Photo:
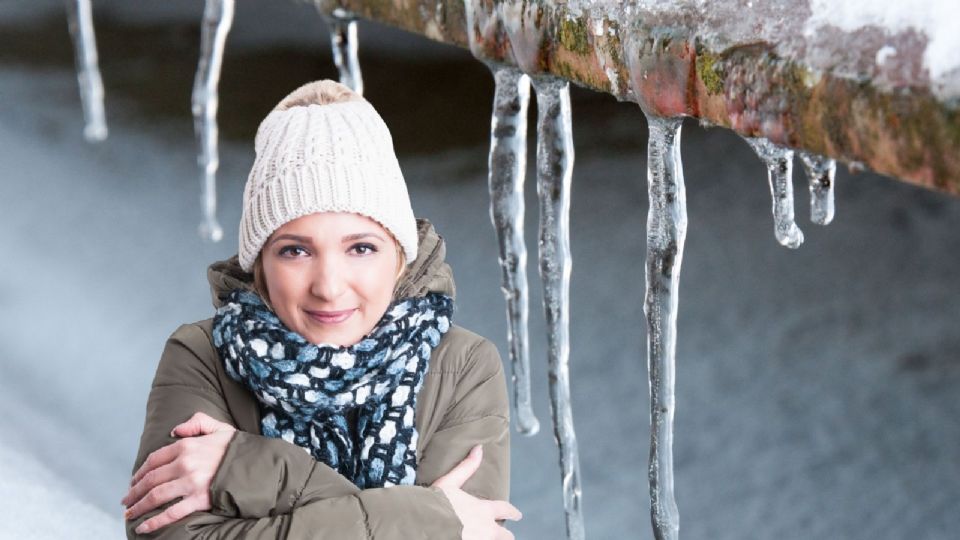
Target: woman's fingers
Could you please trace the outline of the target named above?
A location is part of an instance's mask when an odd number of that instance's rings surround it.
[[[175,522],[187,516],[197,510],[201,509],[201,505],[197,499],[192,497],[188,497],[171,506],[164,511],[140,524],[134,531],[138,534],[144,534],[149,533]]]
[[[175,522],[195,511],[202,511],[210,508],[209,487],[236,429],[233,425],[218,421],[204,413],[196,413],[190,419],[174,428],[170,435],[183,438],[151,453],[131,479],[131,488],[121,502],[128,507],[125,516],[127,520],[133,520],[178,498],[183,498],[159,514],[142,523],[137,529],[138,533],[151,532]]]
[[[121,501],[124,506],[128,507],[140,500],[148,492],[155,487],[177,478],[179,474],[176,463],[172,462],[147,472],[138,482],[131,487],[126,495]]]
[[[514,506],[508,502],[499,500],[495,501],[489,501],[490,505],[491,505],[495,520],[504,520],[519,521],[522,517],[522,513]]]
[[[132,486],[139,482],[147,473],[154,469],[172,462],[179,454],[179,443],[172,443],[157,450],[151,453],[134,475],[130,484]]]
[[[197,412],[190,419],[174,427],[170,436],[185,438],[200,436],[221,431],[235,431],[235,427],[229,424],[218,421],[203,413]],[[142,477],[154,469],[172,462],[181,452],[182,441],[177,441],[152,452],[132,477],[130,484],[132,486],[138,483]]]
[[[173,460],[156,468],[150,469],[139,475],[134,486],[122,501],[129,506],[125,516],[127,520],[135,519],[177,498],[192,502],[187,505],[176,504],[174,512],[168,509],[163,512],[164,517],[148,526],[154,529],[167,525],[192,512],[210,509],[209,487],[236,429],[230,425],[230,429],[222,429],[208,435],[188,437],[157,451],[158,458],[154,458],[154,463],[158,463],[169,457],[168,448],[175,452]]]
[[[174,427],[171,432],[171,436],[178,437],[190,437],[204,435],[229,428],[233,430],[233,426],[219,421],[201,412],[197,412],[188,420]]]
[[[482,445],[477,444],[470,452],[467,457],[447,473],[433,482],[432,486],[444,488],[461,488],[466,481],[476,472],[482,462],[483,453]]]
[[[132,506],[127,509],[124,515],[126,520],[132,520],[168,502],[184,495],[187,492],[184,480],[179,479],[167,482],[154,487],[149,491]]]
[[[462,525],[462,538],[467,539],[481,538],[492,539],[512,539],[513,535],[499,523],[503,520],[519,521],[522,517],[521,512],[508,502],[499,500],[487,500],[476,497],[458,488],[442,488]]]

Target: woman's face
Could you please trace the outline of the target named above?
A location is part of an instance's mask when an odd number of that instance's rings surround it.
[[[283,323],[312,343],[348,346],[358,342],[373,329],[385,312],[392,299],[392,292],[398,275],[399,253],[393,237],[378,223],[364,216],[351,213],[324,212],[307,215],[291,221],[276,230],[262,247],[263,276],[272,306]]]

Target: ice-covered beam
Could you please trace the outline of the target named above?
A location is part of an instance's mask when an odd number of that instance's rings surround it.
[[[509,64],[523,63],[524,70],[557,75],[581,85],[641,104],[647,112],[665,117],[685,115],[753,137],[764,137],[775,143],[850,162],[858,162],[875,171],[920,185],[960,195],[960,55],[955,54],[959,34],[938,21],[954,20],[949,0],[926,0],[923,5],[903,8],[892,2],[852,2],[860,7],[824,0],[627,0],[476,0],[491,15],[471,28],[486,57]],[[443,42],[468,47],[463,0],[307,0],[330,14],[336,8]],[[523,43],[510,43],[507,26],[522,30]]]

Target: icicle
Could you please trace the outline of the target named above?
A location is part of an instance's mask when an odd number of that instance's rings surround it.
[[[648,367],[651,407],[651,436],[648,474],[654,535],[657,540],[674,540],[678,538],[679,520],[673,489],[673,422],[675,403],[676,328],[679,280],[687,223],[685,192],[680,149],[682,118],[665,118],[647,115],[649,129],[648,150],[648,181],[649,203],[647,223],[647,243],[645,312],[647,320]]]
[[[809,181],[811,217],[811,221],[817,224],[826,225],[832,221],[835,212],[834,197],[834,190],[836,166],[836,160],[802,151],[800,157]]]
[[[223,237],[223,231],[216,218],[216,173],[219,165],[218,150],[218,128],[216,122],[218,103],[218,86],[226,39],[233,21],[234,9],[234,0],[206,0],[202,30],[201,56],[196,73],[192,97],[192,106],[195,134],[199,148],[198,163],[201,169],[201,202],[203,214],[203,221],[199,227],[200,237],[210,241],[217,242]]]
[[[794,204],[792,178],[793,151],[776,145],[764,138],[744,138],[765,164],[768,171],[768,180],[773,201],[772,205],[775,224],[775,236],[779,243],[791,249],[796,249],[802,244],[804,237],[802,232],[795,223],[794,216]]]
[[[532,408],[530,390],[528,321],[528,291],[526,269],[527,254],[524,237],[524,184],[526,169],[527,108],[529,103],[530,79],[521,70],[505,65],[487,62],[495,77],[496,88],[491,125],[491,148],[489,158],[489,188],[491,199],[491,217],[498,239],[502,277],[502,289],[506,300],[509,352],[513,374],[514,402],[517,431],[530,436],[537,434],[540,426]],[[464,0],[467,33],[471,52],[483,62],[487,59],[484,40],[491,38],[497,28],[499,18],[496,7],[469,0]]]
[[[524,237],[524,183],[526,168],[527,138],[527,111],[530,89],[529,77],[516,68],[491,65],[496,85],[491,126],[491,146],[489,158],[489,188],[491,199],[491,218],[498,238],[503,291],[507,306],[509,354],[513,371],[514,401],[518,431],[525,435],[535,435],[539,430],[539,423],[533,412],[530,393],[528,321],[528,291],[526,270],[527,254]]]
[[[101,141],[107,137],[108,131],[105,118],[104,105],[104,89],[98,65],[98,58],[90,0],[67,0],[68,26],[74,42],[76,68],[85,120],[84,135],[85,139],[92,142]]]
[[[339,72],[340,82],[361,95],[363,94],[363,84],[358,55],[358,41],[356,19],[350,14],[340,9],[335,9],[332,16],[324,16],[329,28],[335,63]]]
[[[554,432],[559,447],[563,497],[568,537],[575,540],[582,540],[585,536],[582,516],[579,459],[570,403],[569,380],[569,280],[571,265],[569,246],[569,192],[574,158],[568,81],[548,76],[533,77],[533,84],[537,97],[538,119],[537,170],[537,189],[540,203],[539,266],[543,288],[543,297],[547,330],[550,399],[554,425]]]

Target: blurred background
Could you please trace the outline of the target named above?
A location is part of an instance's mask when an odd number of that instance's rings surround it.
[[[285,1],[239,1],[226,52],[220,94],[219,216],[227,235],[218,245],[199,240],[200,201],[190,100],[204,2],[96,0],[94,11],[110,134],[103,144],[86,144],[70,39],[62,1],[0,2],[0,493],[0,538],[121,538],[121,504],[138,444],[148,390],[165,340],[179,324],[213,316],[205,274],[207,264],[235,254],[242,188],[254,157],[252,139],[259,122],[278,100],[305,81],[337,77],[324,24],[311,6]],[[765,167],[736,134],[686,123],[682,150],[688,194],[689,228],[680,286],[675,443],[676,490],[683,538],[955,539],[960,531],[960,331],[960,279],[960,200],[871,174],[837,171],[837,217],[827,228],[810,224],[805,177],[796,170],[797,220],[807,239],[797,252],[780,247],[774,239]],[[573,119],[576,154],[572,193],[571,370],[573,408],[579,442],[586,530],[589,538],[651,538],[647,493],[648,399],[643,301],[646,200],[646,125],[638,106],[573,87]],[[360,55],[367,96],[390,125],[417,215],[431,219],[446,240],[458,287],[456,322],[492,339],[506,357],[506,325],[495,236],[489,219],[486,167],[493,84],[488,70],[467,52],[375,24],[360,23]],[[522,539],[562,539],[564,532],[558,460],[550,424],[546,380],[544,328],[535,256],[537,216],[531,133],[526,228],[530,253],[533,396],[542,428],[536,437],[513,436],[512,501],[525,515],[512,529]]]

